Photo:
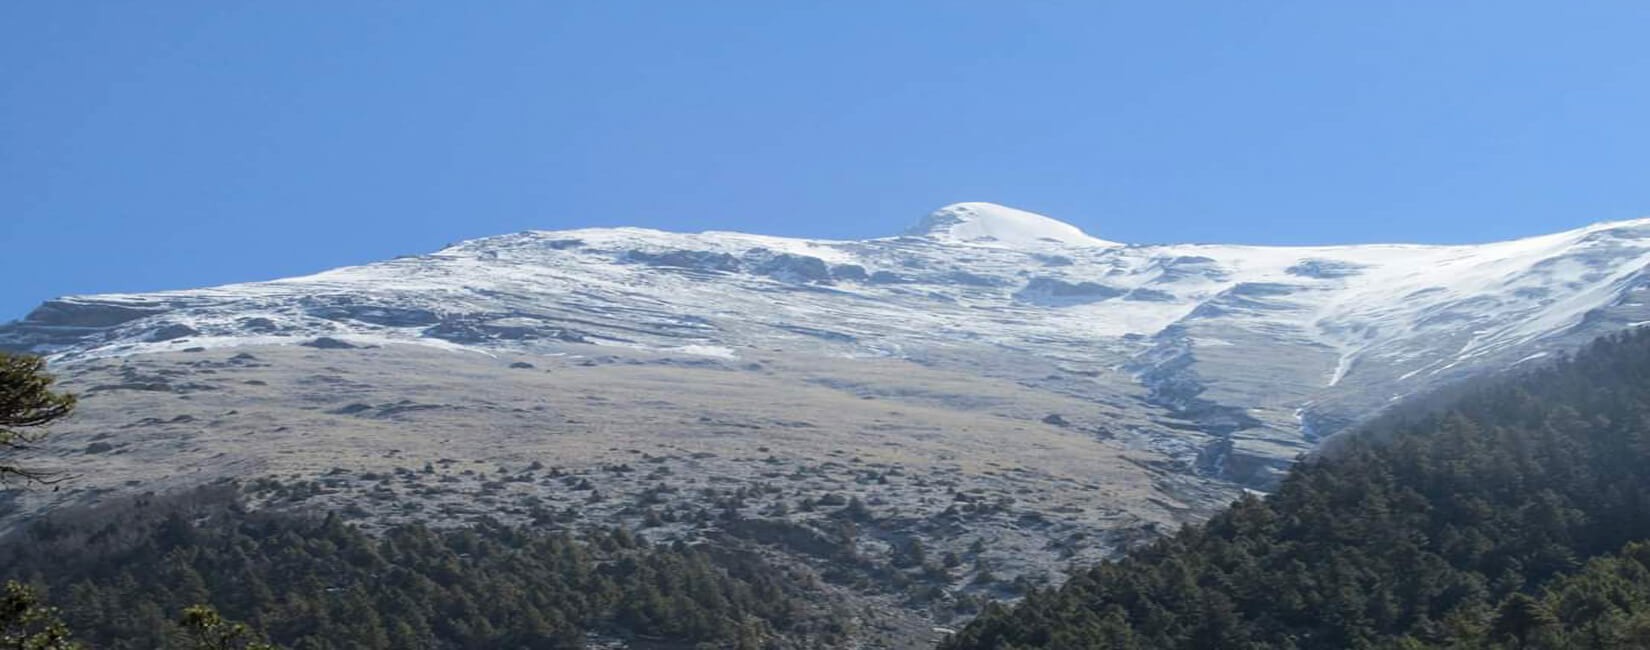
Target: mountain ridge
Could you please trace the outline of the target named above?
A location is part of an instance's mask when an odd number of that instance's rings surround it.
[[[1607,222],[1547,235],[1484,244],[1291,246],[1196,244],[1135,245],[1101,241],[1052,218],[986,203],[960,203],[936,210],[904,235],[863,240],[809,240],[725,232],[681,233],[632,228],[531,231],[462,241],[432,252],[290,278],[174,291],[65,297],[46,302],[23,319],[0,326],[0,347],[49,355],[56,363],[203,348],[305,343],[323,337],[350,345],[412,344],[489,353],[566,353],[571,349],[628,349],[731,359],[770,349],[840,358],[893,358],[999,376],[1075,397],[1116,394],[1124,383],[1145,389],[1152,416],[1189,435],[1149,432],[1139,442],[1202,470],[1260,486],[1316,441],[1432,385],[1535,359],[1650,318],[1642,293],[1650,258],[1650,219]],[[1030,358],[1047,370],[1008,370]]]

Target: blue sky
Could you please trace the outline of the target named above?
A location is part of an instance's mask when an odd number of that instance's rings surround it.
[[[989,200],[1052,215],[1107,239],[1129,242],[1216,241],[1278,244],[1489,241],[1650,214],[1649,2],[902,2],[232,2],[164,2],[15,2],[0,4],[0,295],[0,320],[19,317],[40,300],[62,294],[180,288],[293,275],[437,248],[453,240],[521,230],[620,225],[841,238],[893,235],[933,208],[955,201]]]

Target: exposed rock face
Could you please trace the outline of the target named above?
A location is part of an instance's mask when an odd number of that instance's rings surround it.
[[[350,296],[329,295],[316,297],[308,301],[308,313],[317,318],[336,321],[355,321],[363,324],[390,327],[410,327],[431,325],[440,321],[442,317],[435,310],[415,308],[405,308],[389,305],[363,303]],[[266,327],[273,327],[273,323],[263,318]]]
[[[626,260],[650,266],[704,271],[731,272],[740,270],[740,261],[729,253],[711,253],[702,251],[673,250],[660,252],[642,251],[632,251],[627,255]]]
[[[1332,279],[1350,277],[1358,274],[1364,268],[1358,265],[1329,259],[1307,259],[1285,270],[1290,274],[1320,279]]]
[[[864,282],[868,280],[869,276],[864,267],[857,264],[839,264],[832,267],[830,272],[832,277],[840,281],[847,282]]]
[[[559,322],[525,315],[493,314],[475,314],[448,317],[438,324],[423,331],[423,336],[464,344],[485,344],[493,342],[520,342],[546,340],[573,342],[587,342],[581,333],[562,326]]]
[[[167,311],[165,304],[153,304],[141,302],[126,302],[110,300],[84,301],[68,298],[45,302],[25,317],[24,322],[38,326],[93,329],[110,327]]]
[[[161,342],[182,339],[191,336],[199,335],[198,331],[186,325],[178,324],[171,324],[162,327],[151,333],[147,339],[151,342]]]
[[[829,283],[833,280],[830,270],[823,260],[814,257],[782,253],[774,254],[765,250],[756,252],[753,256],[758,260],[752,270],[756,274],[778,279],[783,282],[800,284],[811,283]]]
[[[301,345],[318,349],[353,349],[359,347],[353,344],[337,339],[329,337],[319,337],[315,339],[301,344]]]
[[[1129,293],[1124,290],[1088,281],[1072,282],[1056,278],[1038,277],[1032,279],[1027,285],[1014,295],[1015,299],[1024,302],[1045,306],[1067,306],[1099,302],[1111,299]]]

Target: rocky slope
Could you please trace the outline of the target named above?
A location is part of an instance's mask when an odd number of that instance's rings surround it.
[[[941,208],[903,236],[862,241],[810,241],[716,232],[685,234],[629,229],[528,232],[463,242],[437,252],[284,280],[150,294],[71,297],[47,302],[22,320],[0,328],[0,346],[55,355],[58,362],[208,347],[311,342],[320,337],[355,345],[397,342],[498,353],[549,354],[636,350],[732,360],[770,351],[835,359],[893,359],[1006,380],[1054,394],[1105,403],[1129,384],[1147,392],[1134,412],[1155,423],[1118,433],[1201,472],[1263,488],[1283,464],[1325,436],[1401,398],[1453,379],[1526,361],[1650,318],[1640,296],[1650,255],[1650,221],[1613,223],[1517,241],[1472,246],[1389,245],[1291,248],[1207,245],[1132,246],[1097,239],[1054,219],[990,204],[970,203]]]

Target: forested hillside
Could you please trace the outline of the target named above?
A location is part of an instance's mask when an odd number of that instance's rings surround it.
[[[65,511],[9,539],[0,550],[0,574],[46,587],[44,601],[59,607],[73,637],[95,648],[191,648],[178,621],[188,607],[205,603],[282,646],[300,649],[389,648],[580,648],[593,638],[658,640],[652,647],[802,648],[834,646],[843,630],[803,592],[808,584],[753,557],[686,547],[649,546],[622,530],[577,537],[486,525],[442,531],[416,525],[394,527],[371,535],[336,518],[242,511],[235,487],[224,485],[165,497],[118,502],[97,508]]]
[[[1272,496],[1243,499],[1213,519],[1075,577],[1060,589],[1036,592],[1016,607],[994,606],[945,644],[945,650],[996,648],[1569,648],[1650,647],[1650,500],[1650,332],[1642,330],[1609,338],[1540,370],[1486,384],[1425,412],[1387,419],[1379,428],[1339,441],[1333,452],[1300,463]]]

